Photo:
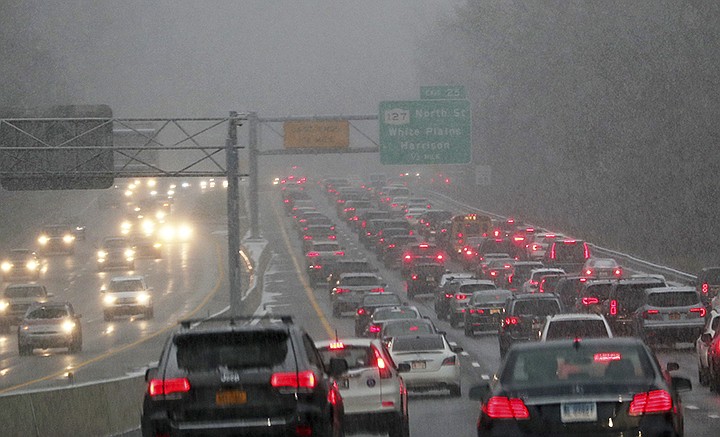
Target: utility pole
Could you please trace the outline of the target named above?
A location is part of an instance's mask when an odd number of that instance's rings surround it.
[[[250,112],[247,117],[249,124],[248,141],[249,177],[249,188],[248,192],[250,209],[249,213],[250,219],[250,239],[257,239],[260,237],[258,224],[259,220],[258,187],[258,174],[257,157],[258,137],[257,130],[259,121],[256,112]]]
[[[238,115],[236,111],[231,111],[228,123],[228,136],[226,142],[226,153],[227,193],[228,237],[228,271],[230,302],[230,316],[239,316],[242,304],[240,258],[240,239],[239,194],[238,160],[237,139]]]

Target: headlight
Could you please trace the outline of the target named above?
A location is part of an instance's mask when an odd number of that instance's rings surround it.
[[[33,260],[26,262],[26,268],[29,270],[33,271],[37,269],[38,267],[38,262],[34,260]]]
[[[148,303],[150,299],[150,295],[146,293],[141,293],[139,294],[138,294],[136,300],[137,298],[138,303],[144,304]]]
[[[5,300],[0,300],[0,312],[5,312],[9,306],[9,302]]]
[[[101,250],[97,252],[97,257],[103,259],[107,257],[107,252],[103,250]]]
[[[155,249],[160,249],[162,246],[162,244],[158,242],[156,243],[154,243],[153,246]]]
[[[12,268],[12,264],[9,262],[3,262],[0,266],[1,270],[5,272],[9,272]]]
[[[189,239],[192,233],[192,229],[187,225],[181,225],[178,229],[178,235],[181,240],[185,240]]]
[[[62,328],[65,333],[71,333],[75,330],[76,326],[75,322],[71,320],[65,320],[62,324]]]
[[[49,239],[47,236],[43,235],[41,235],[38,239],[38,243],[43,246],[46,245]]]
[[[67,234],[63,236],[63,241],[65,244],[69,244],[73,242],[75,238],[74,236],[70,234]]]
[[[103,297],[103,300],[104,304],[109,305],[111,305],[115,303],[117,299],[115,296],[111,295],[108,294]]]
[[[130,258],[134,256],[134,251],[131,249],[126,249],[124,253],[125,257]]]

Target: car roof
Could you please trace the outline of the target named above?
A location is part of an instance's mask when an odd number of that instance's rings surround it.
[[[132,276],[119,276],[113,277],[109,280],[112,282],[116,282],[134,280],[144,280],[144,276],[136,275]]]
[[[658,287],[648,288],[644,290],[648,294],[666,293],[677,292],[692,292],[697,293],[697,291],[694,287],[684,286],[671,286],[667,287]]]

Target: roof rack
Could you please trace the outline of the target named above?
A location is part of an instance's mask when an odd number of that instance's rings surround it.
[[[228,322],[232,325],[235,325],[238,321],[261,320],[279,320],[284,324],[293,324],[293,319],[291,315],[277,315],[267,314],[262,316],[233,316],[191,319],[187,319],[177,322],[184,328],[189,328],[194,324],[198,324],[206,322]]]

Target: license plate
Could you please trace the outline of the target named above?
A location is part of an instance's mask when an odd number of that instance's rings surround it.
[[[497,308],[492,308],[494,309],[490,309],[490,314],[500,314],[502,310],[503,309]]]
[[[426,363],[423,361],[415,361],[417,362],[412,362],[411,367],[413,369],[425,369],[426,367]]]
[[[595,402],[581,402],[577,403],[561,403],[561,420],[563,423],[584,422],[592,422],[597,421],[597,407]]]
[[[228,405],[234,405],[245,404],[247,401],[247,393],[242,390],[224,390],[216,392],[216,404],[221,406]]]
[[[338,380],[338,385],[339,389],[343,390],[344,389],[349,389],[349,379],[345,378]]]
[[[670,313],[669,315],[669,319],[672,320],[679,320],[681,317],[680,313]]]

